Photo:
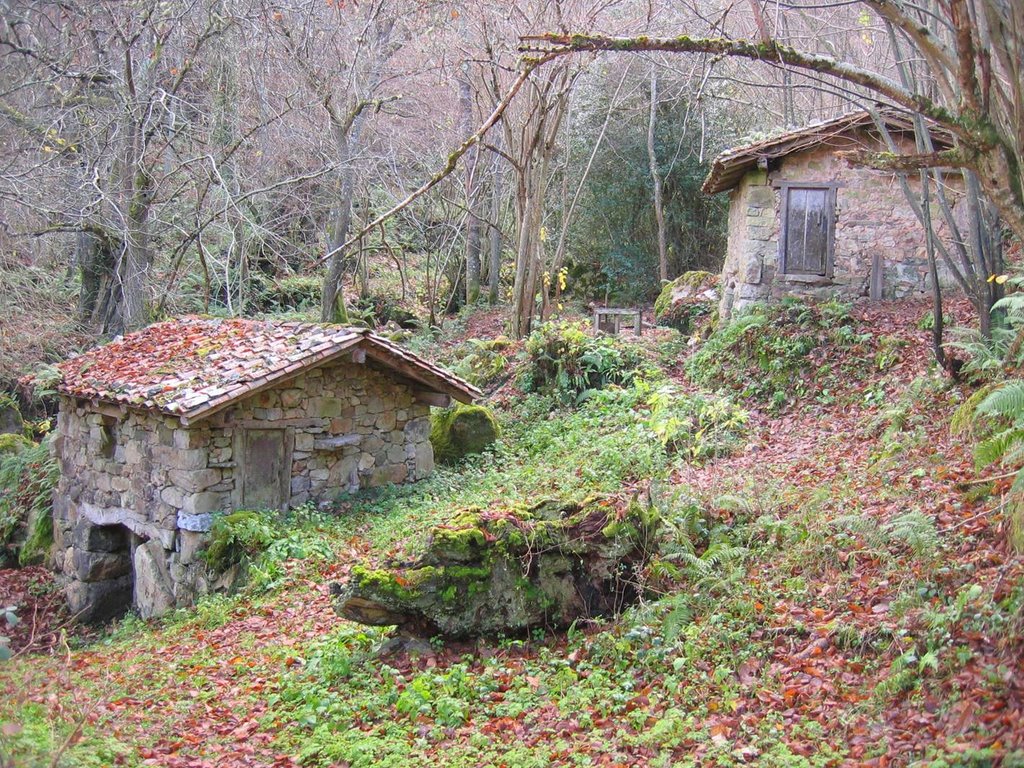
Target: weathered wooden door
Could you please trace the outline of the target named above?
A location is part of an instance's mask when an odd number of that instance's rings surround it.
[[[242,435],[241,463],[239,467],[241,478],[241,505],[248,509],[279,509],[284,507],[289,498],[290,484],[290,452],[287,445],[288,429],[246,429]]]
[[[788,274],[827,275],[830,270],[831,235],[832,231],[833,189],[794,187],[784,187],[785,201],[783,208],[784,272]]]

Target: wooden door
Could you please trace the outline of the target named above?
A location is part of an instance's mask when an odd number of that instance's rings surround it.
[[[290,452],[287,445],[288,429],[249,429],[243,431],[241,457],[241,505],[247,509],[283,509],[287,503],[290,493]]]
[[[811,188],[789,187],[785,189],[786,197],[784,228],[785,245],[784,262],[784,271],[788,274],[827,275],[830,270],[832,190],[827,188]]]

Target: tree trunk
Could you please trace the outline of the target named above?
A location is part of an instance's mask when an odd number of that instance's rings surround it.
[[[496,155],[493,166],[491,194],[491,209],[489,233],[488,297],[489,304],[497,304],[499,300],[502,239],[502,234],[500,226],[501,218],[503,173],[501,167],[501,158]]]
[[[466,223],[465,294],[466,304],[473,304],[478,300],[480,292],[481,262],[481,219],[479,215],[479,184],[476,177],[480,152],[478,143],[468,155],[463,176],[467,214]],[[461,134],[466,138],[472,133],[473,117],[473,105],[471,84],[467,75],[464,71],[459,81],[460,125]]]
[[[339,317],[346,313],[338,307],[343,306],[342,279],[350,263],[349,252],[342,247],[347,240],[352,218],[352,205],[355,181],[355,170],[351,162],[353,144],[357,143],[362,115],[354,120],[350,131],[341,126],[334,126],[336,146],[342,166],[337,185],[337,196],[326,250],[330,255],[321,295],[321,321],[326,322],[339,322]]]
[[[647,135],[647,149],[650,173],[653,186],[653,196],[654,210],[657,227],[657,237],[659,264],[659,274],[661,281],[669,280],[666,229],[662,193],[662,181],[656,154],[655,141],[655,135],[657,112],[657,77],[655,68],[652,64],[650,73],[649,90],[650,102]]]

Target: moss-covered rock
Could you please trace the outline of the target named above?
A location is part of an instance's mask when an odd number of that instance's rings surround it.
[[[682,333],[691,333],[714,320],[717,306],[719,276],[705,271],[690,271],[665,284],[655,304],[655,317],[659,325],[675,328]]]
[[[526,511],[502,512],[472,510],[457,514],[449,524],[431,530],[424,549],[413,561],[391,563],[382,568],[354,565],[346,583],[332,585],[337,610],[343,617],[369,625],[397,625],[405,635],[462,637],[517,632],[538,626],[564,627],[581,618],[613,614],[637,599],[636,574],[644,565],[660,520],[654,508],[637,503],[617,504],[611,499],[595,498],[579,504],[543,502]]]
[[[53,543],[53,517],[50,509],[33,507],[29,513],[26,526],[27,533],[18,555],[19,565],[25,566],[42,564],[46,559]]]
[[[25,429],[25,424],[15,399],[11,396],[0,393],[0,437],[7,433],[18,434],[24,433]]]
[[[8,433],[0,434],[0,456],[12,454],[20,454],[34,445],[31,441],[19,434]]]
[[[445,463],[452,463],[468,455],[479,453],[494,442],[500,434],[500,428],[492,412],[484,406],[460,404],[442,411],[436,411],[432,414],[430,439],[436,460]]]

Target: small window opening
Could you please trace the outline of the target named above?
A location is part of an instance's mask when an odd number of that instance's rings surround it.
[[[113,417],[107,416],[103,416],[101,427],[100,444],[100,453],[103,458],[113,459],[118,440],[118,420]]]

